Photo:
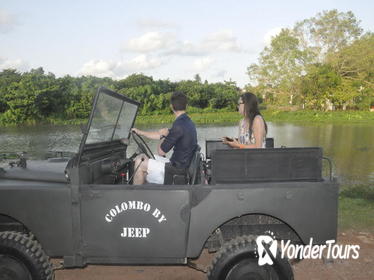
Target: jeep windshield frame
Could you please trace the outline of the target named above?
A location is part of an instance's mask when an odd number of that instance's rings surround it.
[[[120,144],[121,139],[129,139],[131,133],[131,129],[134,124],[140,103],[129,98],[123,95],[119,94],[104,87],[100,87],[97,92],[94,99],[89,119],[87,125],[84,130],[82,139],[79,150],[79,158],[84,151],[104,147],[110,147],[117,144]]]

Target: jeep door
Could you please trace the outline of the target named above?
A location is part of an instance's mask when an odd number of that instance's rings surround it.
[[[187,234],[190,216],[189,197],[189,192],[187,188],[175,188],[175,186],[160,186],[150,185],[131,187],[133,186],[107,185],[89,185],[81,187],[81,222],[83,246],[83,255],[90,259],[91,263],[108,261],[122,263],[140,262],[175,263],[175,259],[184,258],[186,253]]]
[[[80,216],[78,222],[82,238],[80,248],[85,259],[90,263],[121,263],[142,262],[175,263],[177,259],[185,258],[186,251],[187,233],[190,213],[189,208],[189,192],[187,188],[177,188],[173,186],[159,186],[155,185],[135,186],[124,184],[114,184],[116,173],[113,168],[117,163],[127,159],[126,150],[128,145],[121,145],[121,141],[127,143],[137,114],[139,103],[117,93],[101,88],[96,95],[89,121],[80,146],[77,164],[79,168],[79,179],[76,184],[79,189],[80,199]]]

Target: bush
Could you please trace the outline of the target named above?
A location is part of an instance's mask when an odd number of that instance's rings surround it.
[[[340,191],[340,196],[351,198],[358,198],[370,200],[374,200],[374,185],[358,185],[356,186],[346,187],[342,189],[341,193]]]

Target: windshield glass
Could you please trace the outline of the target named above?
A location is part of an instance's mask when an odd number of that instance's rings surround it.
[[[117,98],[114,94],[108,94],[101,90],[98,94],[96,105],[93,112],[91,123],[86,141],[86,144],[90,144],[111,141],[129,137],[130,130],[133,124],[137,111],[138,105],[126,101],[121,98]]]
[[[120,115],[117,127],[116,128],[113,136],[113,140],[123,138],[128,138],[130,131],[132,127],[134,118],[136,114],[138,106],[130,103],[124,102],[123,101],[123,106]]]

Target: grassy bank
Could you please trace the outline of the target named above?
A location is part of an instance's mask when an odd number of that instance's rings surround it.
[[[296,111],[268,110],[263,110],[262,113],[267,121],[274,122],[297,122],[332,123],[357,123],[374,122],[374,112],[364,111],[335,111],[331,112],[315,111],[308,111],[304,110]],[[219,111],[211,112],[204,110],[199,111],[195,108],[189,114],[196,124],[213,124],[236,123],[240,120],[241,116],[236,112]],[[174,119],[173,114],[155,114],[151,115],[140,115],[137,117],[136,124],[144,125],[145,124],[165,124],[172,123]],[[88,119],[75,119],[69,120],[63,119],[49,118],[41,121],[29,121],[23,125],[55,124],[57,125],[78,124],[85,124]],[[10,125],[6,123],[0,122],[0,126],[17,126],[15,125]]]
[[[349,229],[360,230],[365,230],[374,231],[374,200],[369,200],[361,198],[350,198],[342,196],[339,199],[338,225],[339,230],[345,230]]]
[[[374,122],[374,112],[364,111],[337,111],[333,112],[311,111],[285,111],[263,110],[262,112],[266,121],[275,122],[314,122],[325,123],[338,122],[343,123],[347,122],[351,123],[360,122]],[[238,122],[241,117],[237,112],[203,112],[199,113],[191,113],[190,115],[194,122],[198,124],[205,124],[234,123]],[[152,124],[171,123],[174,119],[172,115],[151,115],[147,116],[139,116],[137,119],[137,124]]]
[[[369,230],[374,231],[374,185],[360,185],[352,187],[341,187],[341,190],[339,198],[339,217],[338,222],[340,230],[352,229],[359,230]]]
[[[304,122],[308,121],[315,122],[365,122],[370,121],[374,122],[374,112],[366,111],[333,111],[329,112],[319,111],[306,111],[302,110],[298,111],[275,111],[265,110],[264,115],[267,120],[275,122],[278,121],[300,121]]]
[[[233,123],[240,121],[240,115],[236,112],[204,112],[202,113],[191,113],[189,114],[194,122],[197,124],[212,124]],[[171,114],[167,115],[154,115],[138,116],[136,122],[138,124],[152,124],[172,123],[174,120],[174,116]]]

